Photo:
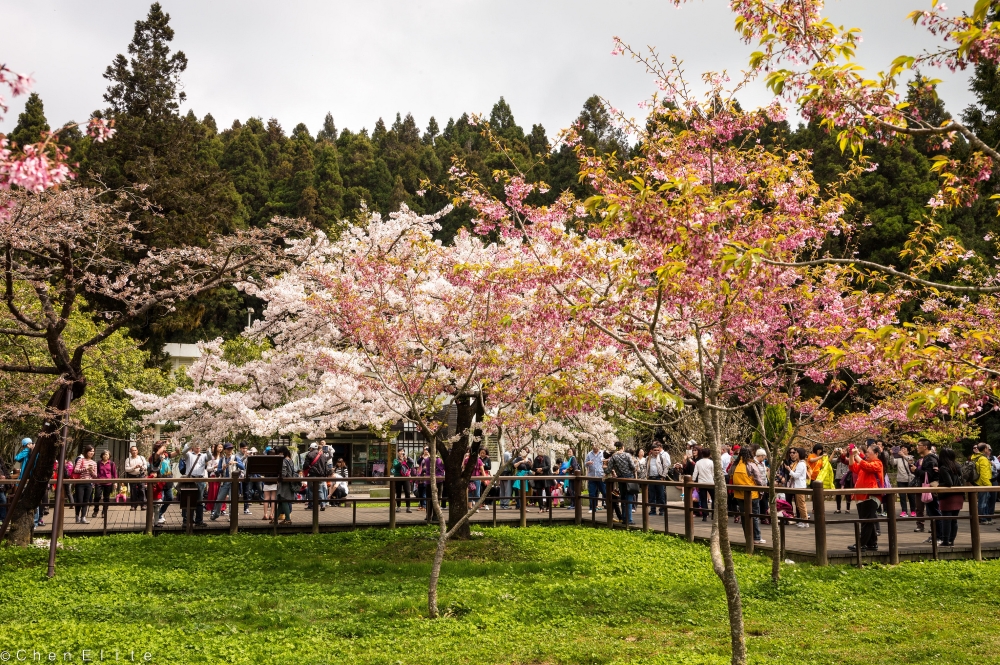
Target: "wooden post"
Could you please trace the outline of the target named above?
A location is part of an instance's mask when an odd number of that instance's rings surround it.
[[[745,489],[744,492],[742,516],[744,537],[745,537],[745,551],[749,554],[753,555],[755,545],[753,537],[752,498],[752,493],[749,489]]]
[[[891,565],[899,564],[898,541],[898,530],[897,519],[895,511],[896,507],[896,494],[889,492],[887,501],[888,531],[889,553],[889,561]],[[905,505],[905,499],[903,505]]]
[[[649,525],[648,514],[648,485],[644,483],[641,487],[641,498],[642,520],[642,532],[648,532]]]
[[[816,480],[811,483],[815,533],[816,563],[819,567],[828,565],[827,539],[825,508],[825,502],[823,482]]]
[[[525,476],[521,476],[519,485],[520,505],[520,518],[519,523],[520,527],[526,527],[526,506],[527,492]]]
[[[319,534],[319,510],[320,506],[319,493],[319,484],[315,481],[309,481],[309,487],[312,498],[312,534]]]
[[[970,525],[972,552],[974,560],[982,562],[981,538],[978,507],[978,492],[968,492],[969,505]]]
[[[684,511],[685,525],[684,527],[685,537],[689,543],[694,541],[694,525],[693,502],[692,494],[693,488],[691,484],[692,476],[688,475],[683,475],[684,491]]]
[[[495,497],[492,503],[492,526],[495,527],[497,526],[497,509],[498,501]],[[496,482],[501,482],[500,480]]]
[[[856,522],[854,524],[855,536],[855,540],[856,556],[857,566],[859,569],[863,567],[862,560],[862,550],[860,542],[860,524]]]
[[[273,535],[276,536],[277,534],[277,527],[278,521],[277,514],[278,516],[277,509],[279,500],[276,493],[274,502],[273,507],[273,514],[272,525]],[[280,477],[278,483],[280,486]]]
[[[239,528],[239,517],[241,493],[240,494],[241,484],[239,481],[240,477],[237,471],[237,475],[230,476],[230,491],[229,495],[230,517],[230,535],[234,535],[238,534]]]
[[[786,540],[787,518],[781,516],[780,521],[780,527],[779,531],[780,537],[780,544],[779,559],[784,560],[786,553]]]
[[[613,529],[614,527],[614,512],[613,508],[614,504],[614,499],[613,495],[614,489],[614,482],[606,479],[605,482],[606,489],[605,493],[606,509],[606,524],[608,528]]]
[[[574,522],[578,527],[582,522],[582,483],[580,471],[577,471],[573,480],[574,496]]]
[[[389,480],[389,529],[396,529],[396,520],[395,481],[392,477]],[[318,528],[318,513],[315,518],[317,522],[317,530]]]
[[[669,533],[669,525],[668,521],[669,509],[668,503],[666,497],[667,486],[664,484],[664,495],[663,514],[664,520],[663,533],[665,534]]]
[[[154,528],[154,498],[153,483],[149,482],[145,482],[146,496],[146,514],[145,535],[152,535]]]
[[[355,498],[352,502],[352,529],[356,529],[357,523],[356,519],[357,517],[357,499]]]

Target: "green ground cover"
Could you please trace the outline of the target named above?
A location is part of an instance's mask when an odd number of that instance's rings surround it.
[[[670,537],[568,527],[483,529],[483,536],[451,546],[440,586],[445,619],[426,620],[426,583],[433,544],[431,529],[372,530],[311,536],[116,536],[70,539],[68,551],[60,551],[57,579],[45,579],[46,550],[0,550],[0,651],[33,650],[72,654],[79,664],[82,649],[105,650],[105,660],[150,651],[153,663],[364,663],[422,665],[434,663],[726,663],[728,638],[722,588],[711,571],[706,547]],[[770,585],[768,558],[737,555],[746,606],[751,663],[998,663],[1000,637],[996,628],[1000,562],[944,562],[868,568],[787,566],[780,587]]]

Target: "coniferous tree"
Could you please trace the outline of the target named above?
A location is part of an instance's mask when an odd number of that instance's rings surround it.
[[[323,125],[317,136],[317,142],[326,141],[331,142],[335,142],[337,138],[337,133],[336,128],[332,114],[328,112],[324,118]]]
[[[88,145],[83,166],[79,169],[86,183],[91,172],[107,187],[137,190],[152,204],[152,209],[136,204],[129,211],[136,224],[138,237],[151,247],[206,245],[212,233],[227,233],[245,224],[245,210],[240,195],[219,165],[225,150],[211,116],[200,122],[193,112],[181,115],[180,108],[186,97],[180,89],[180,77],[188,63],[184,53],[171,51],[170,43],[174,35],[169,15],[155,2],[144,20],[137,20],[127,56],[119,54],[103,74],[109,83],[104,99],[108,107],[95,114],[114,119],[117,132],[113,141]],[[132,333],[148,341],[155,352],[164,341],[194,341],[208,338],[213,331],[233,335],[243,327],[232,322],[242,320],[242,298],[235,291],[215,290],[179,304],[175,311],[157,320],[138,321]]]
[[[44,113],[44,104],[37,93],[32,92],[26,101],[24,110],[18,115],[18,122],[8,139],[20,147],[40,142],[43,135],[50,132],[50,128]]]
[[[110,82],[104,98],[108,105],[101,114],[114,119],[117,130],[115,140],[89,146],[85,172],[90,169],[111,188],[146,186],[143,195],[155,205],[159,216],[138,208],[132,212],[144,240],[154,247],[186,244],[203,245],[211,233],[229,231],[243,224],[242,207],[236,190],[215,163],[221,147],[205,145],[215,136],[191,113],[181,117],[179,109],[186,96],[179,89],[180,75],[187,67],[187,57],[181,52],[171,53],[170,42],[174,36],[168,17],[158,3],[153,3],[145,20],[136,21],[133,39],[128,48],[129,58],[119,54],[103,75]]]

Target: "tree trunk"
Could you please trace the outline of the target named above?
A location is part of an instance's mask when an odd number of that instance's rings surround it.
[[[4,538],[5,544],[23,547],[30,545],[33,533],[35,511],[45,498],[50,482],[60,443],[61,418],[50,417],[45,422],[36,440],[34,448],[21,474],[29,473],[28,478],[15,505],[9,510],[8,525]],[[60,387],[53,393],[47,404],[47,411],[52,412],[61,412],[64,406],[66,387]],[[62,506],[54,506],[53,511],[61,510]]]
[[[721,443],[719,435],[719,414],[703,405],[700,410],[711,450],[714,467],[715,498],[713,508],[714,515],[710,546],[711,556],[714,570],[722,583],[726,594],[730,627],[732,655],[731,660],[732,665],[745,665],[747,660],[742,602],[738,579],[736,575],[728,532],[727,493],[725,471],[722,467],[721,458]]]
[[[438,585],[448,537],[447,527],[442,517],[440,505],[440,498],[437,493],[437,487],[435,482],[431,481],[429,485],[431,497],[431,507],[437,520],[439,532],[435,553],[432,563],[428,592],[428,617],[435,620],[439,615],[438,606]],[[430,459],[434,461],[437,450],[437,437],[433,436],[430,440]]]
[[[471,446],[469,441],[474,417],[481,412],[481,402],[478,396],[463,395],[457,398],[457,420],[456,429],[457,437],[442,455],[445,468],[444,484],[449,498],[449,513],[447,523],[449,530],[458,524],[459,527],[451,537],[466,541],[471,538],[471,530],[468,520],[462,521],[468,511],[468,488],[475,466],[475,459],[478,455],[481,446],[479,437],[474,437]],[[467,452],[469,456],[469,464],[462,466]]]

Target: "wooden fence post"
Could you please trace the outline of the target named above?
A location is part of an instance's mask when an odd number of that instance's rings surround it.
[[[816,480],[811,483],[815,529],[816,564],[819,566],[824,566],[828,565],[827,541],[825,507],[825,502],[823,482]]]
[[[890,492],[887,496],[887,506],[886,508],[888,520],[889,563],[894,565],[899,563],[898,540],[898,528],[897,519],[895,511],[896,507],[896,494]],[[906,505],[905,498],[902,505]]]
[[[578,526],[582,524],[582,483],[580,471],[578,469],[573,480],[574,496],[574,523]]]
[[[648,532],[649,523],[648,516],[648,493],[649,485],[644,483],[641,487],[641,498],[642,520],[642,532]]]
[[[319,521],[320,503],[319,482],[311,481],[309,486],[310,494],[312,497],[312,534],[319,534]]]
[[[526,527],[526,509],[527,489],[526,485],[527,481],[525,480],[526,476],[521,476],[519,485],[520,505],[519,523],[520,527]]]
[[[395,491],[396,487],[394,478],[389,478],[389,529],[396,529],[396,510]]]
[[[238,474],[230,477],[230,491],[229,495],[230,521],[230,534],[235,536],[238,532],[239,526],[239,516],[241,493],[241,485]]]
[[[694,525],[693,502],[692,494],[693,488],[691,484],[692,476],[688,475],[683,475],[684,491],[684,525],[685,538],[690,542],[694,542]]]
[[[152,535],[154,527],[154,519],[153,515],[154,511],[153,490],[153,483],[148,482],[145,484],[146,494],[146,514],[145,535]],[[105,529],[106,527],[106,518],[105,520]]]
[[[614,498],[613,494],[615,486],[613,479],[609,482],[606,478],[605,483],[606,490],[605,494],[606,508],[606,524],[608,528],[613,529],[614,527]]]
[[[971,536],[972,552],[974,560],[982,562],[981,539],[978,506],[978,492],[968,492],[969,504],[970,526]]]

